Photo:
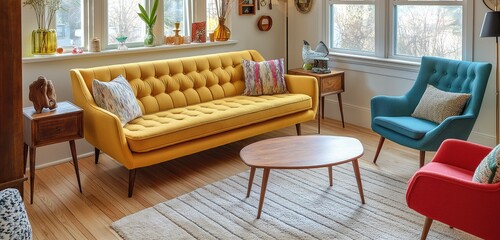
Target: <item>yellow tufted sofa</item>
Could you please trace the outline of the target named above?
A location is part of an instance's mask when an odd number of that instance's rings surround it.
[[[297,125],[297,134],[300,134],[300,123],[314,119],[318,104],[318,89],[315,77],[284,75],[289,93],[259,96],[242,96],[245,87],[242,60],[262,61],[266,60],[257,51],[249,50],[200,56],[80,69],[70,70],[74,102],[84,110],[84,138],[95,147],[95,160],[97,164],[100,150],[120,163],[129,170],[129,183],[128,196],[132,196],[136,169],[159,163],[267,132],[293,125]],[[97,106],[92,96],[92,81],[96,79],[102,81],[110,81],[120,75],[124,76],[130,84],[144,115],[123,126],[117,116]]]

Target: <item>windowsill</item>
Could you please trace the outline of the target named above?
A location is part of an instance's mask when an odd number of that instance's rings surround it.
[[[407,61],[398,59],[382,58],[375,57],[371,56],[367,56],[350,54],[340,53],[330,53],[329,55],[331,59],[335,62],[343,63],[348,64],[362,65],[363,66],[374,67],[405,71],[418,72],[420,66],[420,62]]]
[[[126,50],[104,50],[100,52],[85,52],[81,54],[77,54],[67,53],[44,56],[23,57],[21,62],[26,63],[41,62],[58,61],[72,59],[79,59],[89,57],[109,56],[116,55],[143,53],[150,52],[167,51],[183,49],[202,48],[216,46],[229,45],[233,45],[239,42],[236,40],[227,40],[229,41],[217,42],[196,43],[177,45],[163,45],[152,47],[138,47],[130,48]]]

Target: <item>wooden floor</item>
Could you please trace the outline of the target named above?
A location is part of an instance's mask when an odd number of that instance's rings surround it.
[[[42,169],[36,170],[35,196],[33,205],[29,204],[29,183],[25,182],[25,203],[32,226],[35,239],[120,239],[110,227],[111,223],[125,216],[189,192],[195,189],[250,169],[239,159],[239,152],[244,146],[263,139],[282,136],[295,135],[295,127],[289,127],[281,130],[265,134],[157,165],[138,170],[137,174],[134,194],[132,198],[127,197],[128,171],[106,155],[101,155],[99,164],[94,164],[93,156],[79,160],[83,194],[79,192],[73,166],[70,162]],[[360,165],[403,177],[408,179],[418,168],[418,151],[400,146],[390,141],[386,141],[376,166],[371,162],[380,137],[370,130],[347,124],[344,130],[338,121],[325,119],[322,123],[321,135],[340,135],[358,138],[364,144],[365,154],[360,160]],[[302,125],[302,134],[308,135],[317,133],[316,122],[312,121]],[[427,153],[427,163],[432,157],[434,153]]]

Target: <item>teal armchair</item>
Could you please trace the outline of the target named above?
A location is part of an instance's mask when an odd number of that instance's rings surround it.
[[[421,66],[416,80],[412,88],[404,96],[375,96],[371,101],[371,129],[381,136],[373,162],[376,162],[386,138],[401,145],[420,151],[420,168],[425,164],[425,151],[436,151],[442,142],[446,139],[451,138],[467,140],[478,116],[492,65],[489,63],[452,60],[434,57],[423,56]],[[411,116],[425,91],[428,84],[433,86],[443,91],[461,93],[467,93],[471,95],[461,115],[449,117],[439,124],[431,121]]]

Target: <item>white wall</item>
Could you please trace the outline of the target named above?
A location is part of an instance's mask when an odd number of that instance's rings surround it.
[[[329,66],[345,70],[346,92],[342,94],[345,121],[357,125],[370,128],[370,99],[376,95],[401,95],[410,89],[416,76],[418,67],[410,65],[403,66],[361,60],[357,61],[334,57]],[[300,67],[302,63],[301,54],[302,40],[306,40],[314,46],[319,40],[323,40],[323,20],[325,15],[326,1],[314,1],[313,9],[307,14],[298,13],[293,5],[293,1],[289,0],[289,20],[290,26],[289,39],[290,43],[289,54],[289,68]],[[491,146],[495,146],[495,67],[493,66],[480,113],[469,139],[471,141]],[[479,35],[484,15],[488,10],[481,1],[474,1],[475,7],[473,21],[474,32],[473,47],[473,60],[488,62],[495,64],[495,38],[480,38]],[[327,96],[325,113],[326,117],[341,120],[336,96]]]
[[[28,87],[39,75],[43,75],[54,82],[58,101],[72,101],[71,84],[68,71],[73,68],[81,68],[122,63],[163,59],[173,58],[239,50],[253,49],[257,50],[267,59],[284,57],[285,53],[284,39],[285,33],[284,2],[273,1],[274,5],[272,11],[263,6],[256,15],[246,16],[239,16],[236,6],[231,13],[230,19],[231,39],[239,41],[233,45],[217,46],[200,48],[151,52],[114,55],[106,55],[41,62],[23,62],[23,106],[32,106],[32,102],[28,98],[29,91]],[[70,159],[69,143],[62,143],[43,147],[37,149],[36,162],[37,166],[49,165],[52,163]],[[23,22],[22,26],[23,34],[24,57],[30,54],[30,34],[36,25],[31,7],[24,7],[22,11]],[[273,21],[272,29],[266,32],[259,31],[257,27],[257,19],[262,15],[268,15],[272,17]],[[77,140],[77,151],[80,156],[93,154],[93,147],[83,140]]]

